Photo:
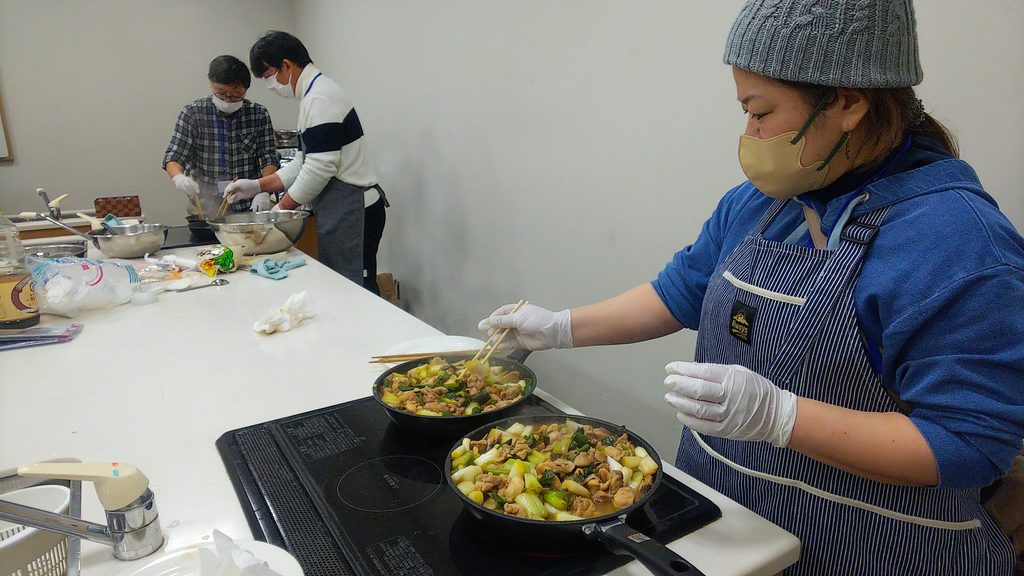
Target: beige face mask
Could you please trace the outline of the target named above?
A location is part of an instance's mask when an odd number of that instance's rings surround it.
[[[768,139],[760,139],[745,135],[740,136],[738,155],[741,166],[748,179],[765,195],[779,199],[787,199],[821,187],[826,181],[829,163],[847,139],[849,134],[845,133],[824,160],[805,166],[801,163],[801,156],[806,144],[805,132],[824,105],[824,98],[815,108],[805,125],[798,131],[787,132]]]

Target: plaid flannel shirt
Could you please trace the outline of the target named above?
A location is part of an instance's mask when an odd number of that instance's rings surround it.
[[[265,107],[245,99],[241,109],[227,117],[219,113],[212,102],[212,95],[187,104],[179,114],[170,142],[163,159],[164,170],[169,161],[180,163],[195,180],[209,183],[236,178],[257,179],[266,165],[280,166],[280,161],[276,148],[271,119]],[[223,141],[223,156],[220,148]]]

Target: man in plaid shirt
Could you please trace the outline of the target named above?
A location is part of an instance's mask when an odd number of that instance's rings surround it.
[[[191,215],[198,213],[197,202],[201,205],[203,214],[208,218],[216,216],[220,210],[223,189],[231,180],[257,178],[277,172],[280,164],[269,114],[264,106],[245,99],[251,81],[249,71],[244,62],[225,54],[211,61],[208,74],[213,94],[187,104],[179,114],[170,143],[163,158],[163,166],[177,188],[188,197],[187,211]],[[267,193],[251,199],[232,203],[227,210],[231,212],[269,210],[272,204]]]

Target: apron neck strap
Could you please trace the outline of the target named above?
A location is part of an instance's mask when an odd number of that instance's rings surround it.
[[[855,283],[861,269],[863,257],[870,243],[877,235],[878,230],[890,207],[885,206],[867,213],[848,223],[843,229],[839,248],[830,253],[827,261],[818,276],[813,298],[809,298],[780,341],[784,343],[774,358],[768,371],[772,379],[787,382],[801,365],[810,346],[821,337],[824,324],[844,291]]]

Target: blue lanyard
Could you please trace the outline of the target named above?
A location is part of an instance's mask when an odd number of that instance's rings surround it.
[[[322,73],[317,73],[317,74],[311,81],[309,85],[305,91],[303,97],[305,97],[309,92],[318,78],[320,77]]]
[[[911,136],[907,136],[899,151],[889,162],[864,181],[858,186],[852,192],[848,193],[848,198],[843,208],[839,213],[842,214],[846,209],[850,202],[855,201],[858,197],[858,193],[890,170],[893,166],[904,154],[910,147],[912,140]],[[813,242],[808,232],[808,246],[814,248]],[[825,237],[831,236],[832,230],[829,230]],[[814,200],[808,196],[807,200]]]
[[[230,174],[228,162],[226,154],[226,140],[222,126],[222,117],[218,110],[215,116],[219,148],[220,163],[224,172],[223,176],[230,178]],[[227,120],[229,129],[233,123],[233,118],[229,117]]]

